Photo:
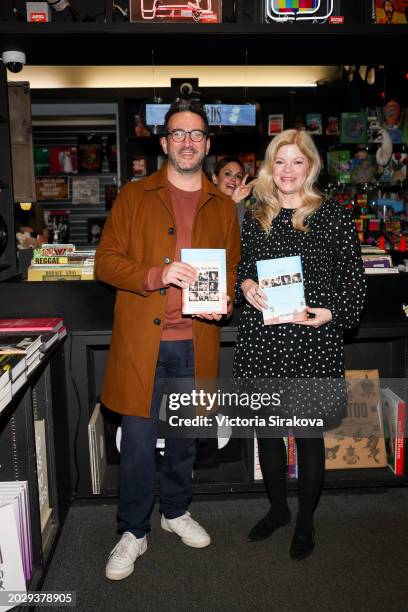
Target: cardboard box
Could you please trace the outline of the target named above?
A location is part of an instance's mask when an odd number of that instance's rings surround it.
[[[381,411],[379,374],[377,370],[351,370],[346,372],[346,381],[348,389],[348,414],[339,427],[325,433],[324,437],[326,456],[326,469],[380,468],[387,466]]]
[[[222,7],[221,0],[202,0],[201,2],[188,0],[162,0],[160,3],[155,0],[130,0],[130,16],[129,20],[132,22],[142,22],[146,23],[153,22],[185,22],[208,23],[220,23],[222,20]]]

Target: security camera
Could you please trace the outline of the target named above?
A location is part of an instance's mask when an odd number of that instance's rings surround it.
[[[16,73],[20,72],[26,63],[26,56],[24,52],[16,51],[7,51],[3,52],[1,57],[3,62],[11,72]]]
[[[180,85],[180,93],[183,95],[188,95],[192,93],[193,93],[194,89],[191,83],[187,82],[185,82]]]

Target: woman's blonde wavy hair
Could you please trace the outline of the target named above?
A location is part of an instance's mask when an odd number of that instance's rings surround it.
[[[314,213],[321,205],[323,200],[323,194],[314,186],[320,171],[321,165],[320,156],[311,136],[304,130],[288,129],[273,138],[266,150],[265,156],[253,191],[256,201],[253,207],[253,216],[260,224],[265,233],[269,233],[273,219],[277,216],[281,209],[278,191],[272,176],[272,169],[280,147],[287,145],[297,145],[302,153],[309,160],[309,171],[306,179],[300,191],[300,196],[303,204],[293,213],[292,223],[295,230],[309,231],[305,221],[307,217]]]

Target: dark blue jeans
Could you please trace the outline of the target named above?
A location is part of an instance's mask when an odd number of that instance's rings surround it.
[[[131,416],[123,416],[122,423],[121,452],[119,478],[118,525],[120,532],[129,531],[139,538],[151,529],[149,521],[154,502],[155,488],[155,451],[157,436],[157,425],[164,389],[164,379],[191,378],[191,390],[194,384],[194,353],[192,340],[161,341],[155,375],[150,418]],[[191,500],[192,494],[192,472],[196,454],[196,439],[188,438],[184,439],[166,438],[164,456],[160,474],[160,511],[167,518],[176,518],[184,514]],[[184,380],[182,391],[186,391]]]

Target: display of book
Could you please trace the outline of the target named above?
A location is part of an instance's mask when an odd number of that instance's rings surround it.
[[[226,314],[227,308],[226,254],[224,249],[181,249],[181,261],[189,264],[197,270],[197,279],[195,283],[186,288],[183,288],[182,305],[183,314],[211,313]]]
[[[404,471],[404,450],[406,431],[406,403],[389,388],[381,389],[381,401],[387,462],[392,471],[398,476],[402,475]]]
[[[1,585],[2,591],[14,592],[19,591],[26,592],[26,583],[23,566],[18,527],[13,504],[9,503],[2,504],[1,491],[0,493],[0,525],[7,525],[7,529],[0,529],[0,565]],[[11,605],[3,605],[0,610],[6,611],[14,607],[14,603]]]
[[[22,354],[28,357],[37,351],[38,351],[41,344],[41,336],[24,336],[18,335],[0,334],[0,354]]]
[[[260,287],[267,297],[268,309],[263,311],[264,324],[266,325],[301,322],[307,319],[307,314],[304,291],[302,265],[300,256],[295,256],[266,260],[257,261],[258,281]]]
[[[30,580],[33,569],[31,534],[30,511],[28,481],[5,481],[0,483],[0,525],[7,525],[7,529],[0,529],[0,561],[9,578],[10,587],[14,576],[21,588],[16,590],[25,590],[25,583]],[[3,574],[3,588],[5,583]]]
[[[380,387],[378,370],[347,370],[345,375],[348,392],[347,399],[347,415],[337,428],[326,431],[324,435],[326,462],[326,469],[380,468],[386,466],[386,459],[384,437],[380,405]]]

